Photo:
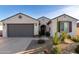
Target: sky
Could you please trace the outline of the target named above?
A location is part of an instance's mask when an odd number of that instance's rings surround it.
[[[37,19],[38,18],[44,16],[45,16],[51,19],[58,16],[62,14],[67,14],[75,18],[79,19],[79,5],[73,6],[75,5],[0,5],[0,20],[2,20],[6,18],[16,14],[19,13],[23,13]]]

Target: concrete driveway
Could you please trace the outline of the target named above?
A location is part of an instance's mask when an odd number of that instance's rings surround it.
[[[23,51],[28,47],[32,40],[38,40],[40,38],[32,38],[34,37],[29,38],[23,37],[25,38],[1,38],[0,36],[0,54],[13,54],[18,52]],[[47,40],[47,38],[44,37],[42,38]]]
[[[35,38],[0,38],[0,54],[10,54],[19,52],[25,50],[32,40],[33,39]]]

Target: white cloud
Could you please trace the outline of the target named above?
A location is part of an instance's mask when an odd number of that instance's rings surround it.
[[[62,14],[67,14],[78,19],[79,19],[79,6],[67,6],[67,7],[60,9],[54,12],[51,12],[46,15],[47,16],[51,18],[58,16]]]

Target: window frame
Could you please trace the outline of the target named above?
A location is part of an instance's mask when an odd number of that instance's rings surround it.
[[[58,25],[59,27],[59,29],[57,28],[59,31],[57,32],[68,32],[66,33],[72,32],[72,29],[73,28],[71,26],[71,31],[70,30],[69,26],[70,28],[70,22],[71,24],[71,25],[72,26],[72,23],[71,21],[58,21],[60,24]],[[64,23],[68,23],[68,24],[67,28],[68,26],[68,30],[66,31],[64,31],[64,27],[65,29],[64,25],[65,27]],[[63,26],[64,24],[62,31],[61,29],[61,23],[63,23]]]

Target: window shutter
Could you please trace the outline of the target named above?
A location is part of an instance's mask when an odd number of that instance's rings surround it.
[[[69,32],[72,32],[72,22],[69,22]]]
[[[60,22],[57,22],[57,31],[60,32]]]

